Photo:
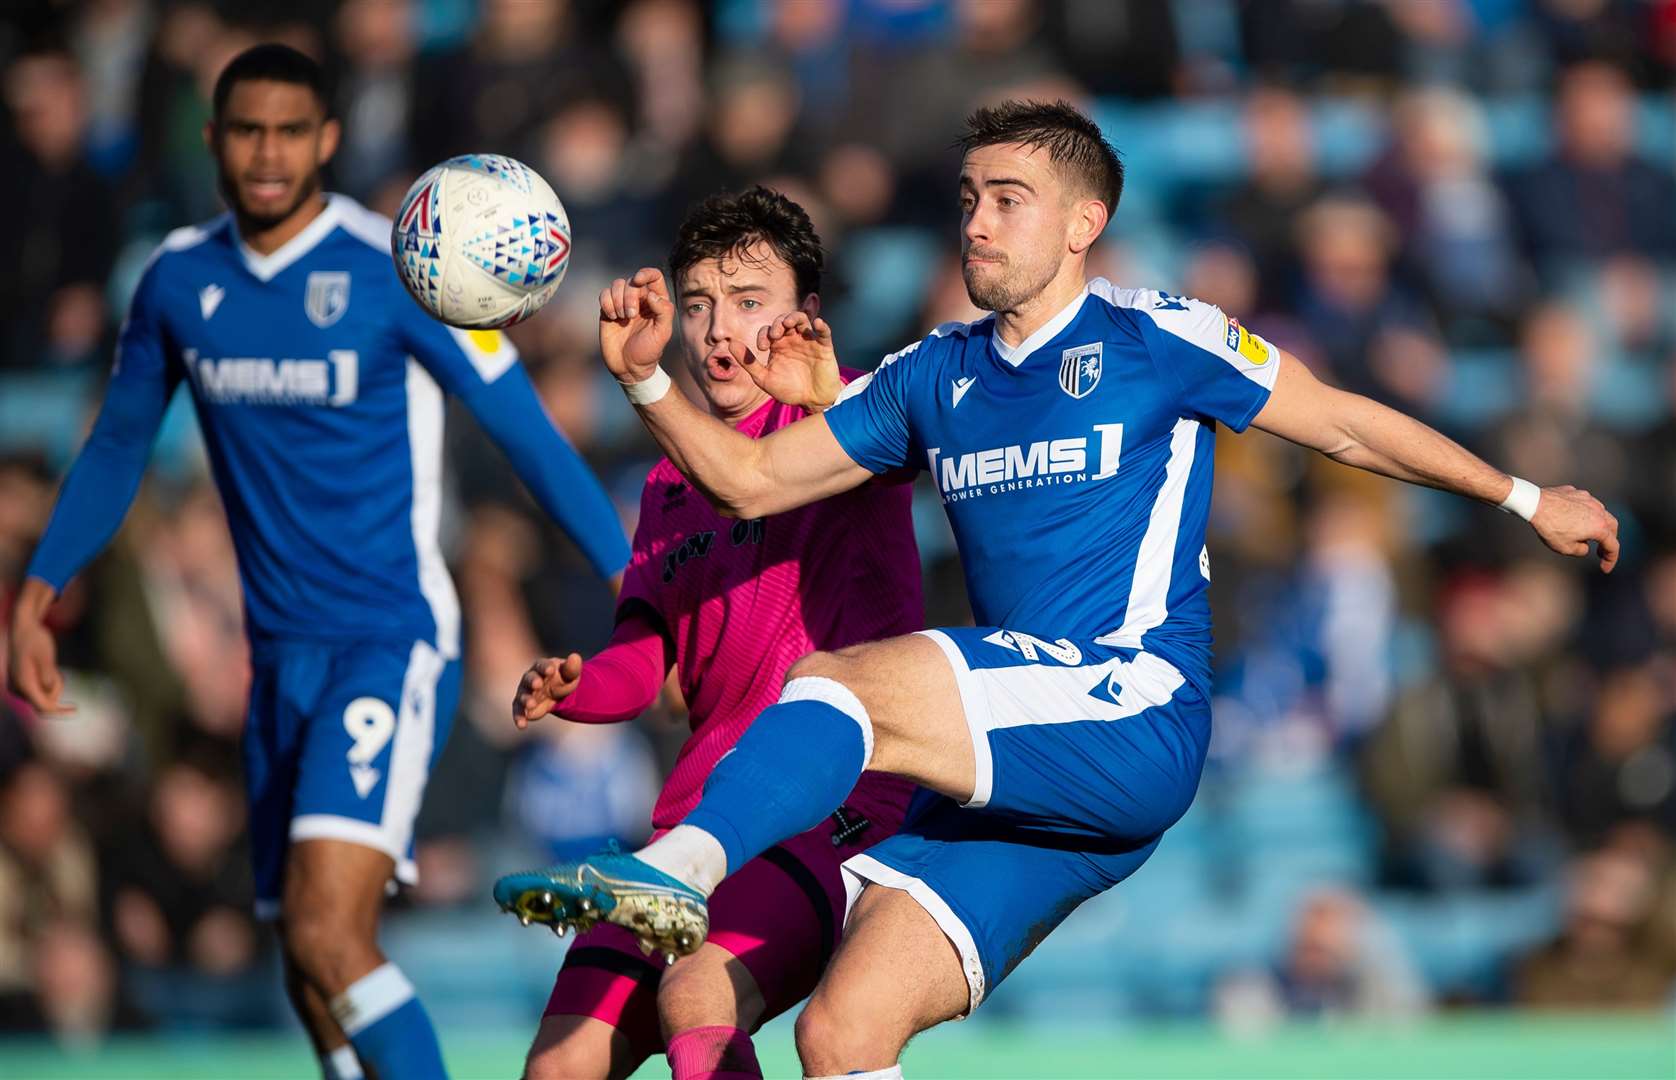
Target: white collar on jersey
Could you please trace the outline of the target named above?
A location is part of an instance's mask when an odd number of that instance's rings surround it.
[[[992,346],[1000,357],[1015,368],[1019,366],[1035,351],[1066,328],[1078,314],[1089,293],[1086,283],[1083,290],[1066,306],[1017,346],[1010,346],[1001,339],[997,329],[992,330],[991,337]]]
[[[339,223],[341,211],[339,196],[327,193],[325,208],[298,234],[271,253],[264,255],[251,248],[238,233],[236,220],[233,221],[233,231],[238,240],[238,248],[246,266],[253,275],[263,282],[270,281],[282,271],[314,249]]]

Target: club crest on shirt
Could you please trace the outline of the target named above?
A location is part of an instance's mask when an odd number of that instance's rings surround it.
[[[323,329],[335,324],[347,310],[350,287],[350,274],[344,271],[318,271],[309,273],[306,283],[305,302],[305,312],[312,323]]]
[[[1064,392],[1076,399],[1081,399],[1094,390],[1101,378],[1103,354],[1103,341],[1063,350],[1059,379],[1060,385]]]

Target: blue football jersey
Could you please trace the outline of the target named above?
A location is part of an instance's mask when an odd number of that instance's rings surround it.
[[[1212,489],[1215,424],[1242,431],[1266,402],[1279,366],[1277,350],[1210,304],[1151,290],[1121,289],[1096,278],[1074,302],[1015,348],[994,336],[994,318],[945,326],[884,362],[825,414],[837,441],[854,461],[874,472],[914,466],[932,473],[957,541],[976,620],[1048,640],[1079,639],[1155,652],[1202,685],[1208,680],[1211,637],[1205,533]]]
[[[391,265],[388,220],[341,196],[329,196],[325,209],[293,239],[267,256],[244,245],[230,216],[170,234],[146,270],[130,307],[102,413],[70,477],[30,571],[59,588],[109,538],[134,494],[147,450],[170,395],[182,380],[190,389],[237,552],[250,628],[277,637],[350,640],[423,638],[446,656],[459,655],[460,609],[439,544],[445,390],[462,398],[505,451],[535,496],[567,528],[603,575],[626,563],[628,546],[610,501],[542,411],[511,343],[497,332],[463,332],[430,319],[404,291]]]

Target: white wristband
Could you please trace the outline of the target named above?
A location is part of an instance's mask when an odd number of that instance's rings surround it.
[[[660,365],[654,368],[654,373],[646,379],[631,383],[620,383],[630,403],[636,405],[650,405],[662,399],[668,392],[672,384],[672,380]]]
[[[1528,522],[1532,519],[1537,509],[1541,494],[1541,489],[1529,481],[1516,477],[1512,477],[1513,486],[1509,495],[1499,504],[1499,508],[1508,513],[1516,514]]]

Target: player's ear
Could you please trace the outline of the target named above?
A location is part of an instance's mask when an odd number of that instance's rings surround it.
[[[1087,250],[1099,236],[1108,222],[1109,216],[1104,202],[1098,199],[1084,199],[1074,208],[1068,240],[1070,250],[1074,253],[1081,253]]]
[[[812,320],[819,317],[821,305],[818,293],[811,292],[805,296],[802,302],[799,306],[799,310],[806,314]]]
[[[323,166],[334,156],[339,144],[341,136],[341,124],[336,118],[327,118],[322,126],[317,164]]]
[[[205,122],[202,130],[202,134],[205,145],[212,153],[215,151],[215,121],[212,119]]]

